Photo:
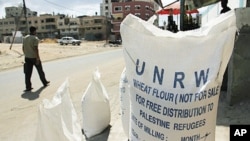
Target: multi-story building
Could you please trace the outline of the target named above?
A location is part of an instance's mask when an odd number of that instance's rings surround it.
[[[101,14],[99,15],[105,16],[110,18],[111,17],[111,13],[112,5],[113,0],[103,0],[103,1],[100,5],[100,12]]]
[[[107,39],[107,20],[105,16],[83,16],[85,17],[80,17],[79,16],[81,25],[80,28],[80,32],[81,36],[85,38],[85,40],[100,40]]]
[[[36,27],[37,29],[37,35],[40,39],[49,38],[60,38],[64,36],[72,36],[76,38],[76,39],[80,39],[84,38],[87,40],[102,40],[106,39],[107,35],[106,32],[107,30],[106,25],[106,17],[104,16],[82,16],[77,18],[73,18],[65,17],[65,15],[61,15],[43,14],[44,15],[36,16],[32,16],[27,18],[27,22],[26,24],[26,19],[23,17],[15,17],[0,19],[0,40],[6,42],[10,42],[10,37],[13,36],[13,32],[16,30],[20,31],[24,34],[23,35],[27,34],[28,30],[27,28],[32,25]]]
[[[44,14],[44,15],[29,17],[27,19],[27,23],[25,18],[16,17],[0,19],[0,36],[2,41],[5,35],[6,36],[12,36],[13,32],[17,30],[22,32],[23,36],[24,35],[28,33],[28,27],[31,26],[31,25],[36,27],[37,29],[37,36],[42,39],[45,38],[53,38],[57,36],[55,35],[58,35],[57,23],[57,19],[59,19],[59,16],[57,16],[49,14]]]
[[[154,14],[154,9],[158,8],[153,0],[103,0],[103,2],[100,6],[101,16],[82,16],[75,18],[65,17],[65,15],[44,14],[37,17],[37,12],[29,10],[30,9],[26,8],[27,18],[27,23],[23,13],[23,6],[15,7],[5,7],[6,15],[4,19],[0,19],[0,40],[4,40],[4,36],[12,36],[12,33],[16,30],[22,31],[23,35],[28,33],[28,27],[32,25],[33,26],[37,27],[37,34],[40,39],[47,38],[60,38],[63,36],[72,36],[78,39],[84,38],[87,40],[101,40],[106,39],[111,37],[111,40],[115,39],[116,40],[120,39],[120,24],[125,17],[130,13],[135,15],[145,20],[146,20]]]
[[[112,4],[112,15],[111,24],[112,30],[111,28],[111,33],[114,37],[117,40],[121,39],[120,34],[120,25],[123,19],[129,14],[134,14],[134,15],[139,17],[144,20],[148,20],[150,17],[154,15],[154,3],[145,1],[128,1],[124,2],[116,2]]]
[[[1,35],[11,35],[12,33],[13,30],[14,32],[16,28],[16,24],[18,19],[14,17],[10,18],[7,18],[0,20],[0,31]]]
[[[42,15],[33,17],[29,17],[28,20],[28,25],[32,26],[31,25],[36,27],[37,29],[37,35],[38,37],[43,39],[44,38],[54,38],[58,35],[57,22],[58,18],[59,20],[59,15],[45,14]],[[23,19],[22,18],[21,23],[25,23],[25,19]],[[21,31],[23,31],[24,28],[20,27]]]
[[[6,18],[17,17],[22,17],[24,15],[23,8],[22,6],[15,7],[13,6],[11,7],[6,7],[5,10],[6,16],[5,16]],[[36,11],[32,11],[28,8],[26,8],[26,16],[28,17],[37,16],[37,12]]]
[[[70,18],[63,16],[61,16],[57,21],[57,28],[59,32],[58,33],[60,37],[63,36],[71,36],[77,39],[81,38],[80,37],[79,33],[80,29],[80,19],[78,18]]]
[[[57,24],[58,26],[59,34],[62,36],[72,36],[78,39],[84,38],[86,40],[101,40],[106,39],[107,35],[106,34],[107,29],[106,28],[106,17],[104,16],[80,16],[76,18],[61,18],[59,19]]]
[[[120,34],[120,25],[123,19],[129,14],[133,14],[139,17],[144,20],[148,20],[153,14],[154,16],[155,10],[159,9],[158,8],[158,5],[153,1],[155,0],[103,0],[103,2],[100,6],[100,13],[104,16],[106,16],[110,23],[110,32],[111,34],[109,38],[111,39],[109,40],[119,40],[121,39]]]

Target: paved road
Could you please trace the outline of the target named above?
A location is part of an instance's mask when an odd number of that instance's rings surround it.
[[[76,109],[80,122],[82,121],[81,108],[81,98],[84,92],[92,78],[92,73],[97,66],[101,74],[101,79],[109,94],[111,109],[111,130],[113,125],[120,121],[119,92],[119,81],[121,73],[124,67],[124,62],[122,50],[120,49],[99,53],[64,59],[43,63],[44,70],[47,77],[51,82],[50,86],[43,88],[38,76],[36,69],[33,70],[32,83],[34,89],[30,92],[26,93],[22,91],[25,89],[24,80],[24,75],[22,72],[22,67],[0,72],[0,114],[1,112],[0,121],[1,124],[0,129],[0,141],[34,141],[38,119],[38,107],[41,103],[43,99],[51,99],[60,85],[64,82],[66,78],[69,78],[71,97]],[[110,134],[104,134],[96,138],[95,141],[103,141],[97,138],[110,138]],[[121,138],[121,133],[117,137]],[[122,129],[119,125],[119,129],[122,130]]]
[[[119,50],[117,50],[88,55],[84,56],[76,57],[65,59],[49,62],[43,63],[44,70],[47,77],[50,81],[51,80],[53,84],[55,80],[60,81],[66,77],[70,77],[71,75],[82,74],[85,70],[92,69],[97,66],[122,58],[122,52],[119,48]],[[22,67],[14,69],[0,72],[0,100],[5,99],[10,97],[8,96],[12,96],[18,92],[25,89],[24,80],[24,74],[22,73],[23,69]],[[33,86],[36,90],[36,88],[41,86],[42,85],[38,77],[36,69],[34,67],[32,79]]]

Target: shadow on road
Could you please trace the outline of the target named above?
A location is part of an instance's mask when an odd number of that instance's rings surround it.
[[[30,100],[34,100],[38,98],[39,98],[40,93],[47,87],[40,87],[39,89],[33,92],[33,91],[28,92],[24,92],[21,96],[22,98]]]
[[[235,105],[230,106],[226,99],[227,92],[225,91],[221,91],[221,93],[218,106],[217,117],[217,125],[227,126],[235,124],[245,125],[246,124],[250,124],[250,103],[250,99],[245,99],[238,103],[233,104]]]

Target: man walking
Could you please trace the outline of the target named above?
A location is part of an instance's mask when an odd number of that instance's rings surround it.
[[[30,91],[33,89],[32,86],[31,79],[33,68],[33,66],[35,66],[38,72],[40,79],[44,86],[44,87],[49,86],[47,85],[51,82],[46,80],[44,71],[43,70],[41,61],[39,56],[39,52],[38,48],[39,40],[36,35],[36,28],[33,26],[31,26],[29,30],[30,30],[30,35],[26,35],[23,40],[23,50],[25,58],[24,68],[25,78],[26,90],[24,91]]]

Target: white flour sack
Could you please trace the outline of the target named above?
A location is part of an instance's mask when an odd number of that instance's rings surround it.
[[[100,79],[100,74],[98,70],[96,70],[93,74],[93,78],[83,95],[82,100],[82,104],[83,124],[83,128],[85,136],[88,138],[92,137],[100,133],[106,129],[109,125],[111,119],[111,115],[108,94],[105,88]]]
[[[124,68],[122,73],[121,76],[119,86],[120,102],[121,117],[123,129],[126,136],[129,137],[129,131],[130,115],[130,105],[129,86],[126,74],[126,68]]]
[[[133,15],[128,15],[121,24],[121,32],[123,43],[126,68],[126,73],[130,87],[131,116],[130,117],[130,141],[210,141],[215,141],[215,131],[218,101],[223,75],[225,70],[233,49],[236,30],[236,18],[233,9],[231,12],[223,14],[207,25],[197,30],[174,33],[162,30],[151,24]]]
[[[82,141],[83,137],[80,124],[78,120],[76,112],[71,100],[69,91],[69,87],[68,78],[58,89],[55,95],[51,101],[47,100],[48,99],[43,100],[43,102],[40,106],[39,110],[38,125],[36,137],[35,141]]]

